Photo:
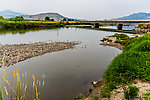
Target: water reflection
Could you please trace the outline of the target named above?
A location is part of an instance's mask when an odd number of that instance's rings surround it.
[[[45,100],[70,100],[79,93],[87,93],[90,86],[90,82],[96,80],[102,80],[103,78],[103,73],[104,71],[110,63],[113,58],[118,54],[122,52],[121,51],[113,47],[111,47],[99,45],[102,38],[109,35],[114,34],[113,32],[109,32],[92,30],[85,29],[67,28],[60,28],[62,29],[48,30],[44,30],[36,32],[28,32],[25,34],[19,35],[21,34],[16,34],[12,35],[12,34],[1,35],[0,38],[0,42],[3,44],[12,44],[29,43],[47,41],[51,40],[52,41],[80,41],[81,43],[73,49],[65,50],[63,51],[46,54],[42,56],[35,57],[19,63],[19,68],[22,73],[27,72],[27,76],[28,82],[30,82],[32,74],[35,74],[36,77],[41,77],[44,73],[46,76],[45,85],[42,96],[43,95],[42,99]],[[6,67],[6,71],[9,73],[17,67],[14,65],[7,68]],[[0,69],[0,73],[2,73],[2,69]],[[85,46],[86,44],[86,48],[84,48]]]

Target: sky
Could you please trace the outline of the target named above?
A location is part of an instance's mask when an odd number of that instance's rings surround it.
[[[150,12],[150,8],[149,3],[150,5],[150,0],[0,0],[0,11],[5,10],[9,10],[7,9],[14,11],[27,14],[36,14],[44,12],[55,12],[59,13],[64,16],[68,17],[73,18],[92,20],[99,20],[117,18],[123,16],[129,15],[133,13],[142,12]]]

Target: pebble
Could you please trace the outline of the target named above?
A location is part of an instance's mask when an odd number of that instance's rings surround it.
[[[19,61],[22,61],[28,58],[31,58],[37,56],[42,55],[46,53],[49,53],[59,51],[61,50],[73,48],[73,46],[77,45],[79,43],[75,42],[77,43],[73,42],[59,42],[51,43],[47,43],[37,42],[39,43],[23,44],[19,44],[15,45],[17,44],[9,45],[0,45],[0,59],[4,58],[2,57],[5,56],[5,66],[8,66],[12,64],[10,63],[17,63],[17,58],[19,52]],[[11,57],[13,57],[13,62],[11,58]],[[0,61],[0,63],[2,63],[2,61]],[[2,65],[2,64],[0,64],[1,67]]]

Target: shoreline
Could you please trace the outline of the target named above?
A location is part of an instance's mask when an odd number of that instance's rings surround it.
[[[146,82],[140,79],[135,79],[129,84],[124,84],[116,85],[112,91],[110,91],[110,97],[104,97],[102,96],[103,94],[104,89],[105,91],[105,87],[107,87],[107,83],[106,85],[104,78],[103,80],[95,81],[92,82],[92,84],[93,88],[91,89],[89,89],[89,93],[86,95],[81,96],[84,98],[79,98],[75,100],[123,100],[124,98],[124,89],[122,88],[126,87],[127,88],[129,86],[137,87],[139,90],[137,96],[134,98],[139,99],[146,100],[147,96],[144,94],[149,92],[147,91],[150,90],[150,83],[148,82]],[[108,36],[104,38],[102,38],[104,39],[100,41],[104,41],[99,45],[106,45],[115,47],[123,51],[124,46],[118,43],[115,43],[116,39],[117,41],[116,37],[112,37]],[[133,99],[132,96],[131,98]]]
[[[123,50],[124,46],[122,46],[122,45],[118,43],[108,42],[104,42],[100,43],[100,45],[107,46],[115,47],[120,50]]]
[[[4,58],[5,66],[13,65],[13,64],[17,63],[17,59],[18,54],[19,52],[19,60],[18,62],[23,61],[30,58],[46,54],[46,53],[50,53],[59,51],[67,49],[73,49],[75,45],[80,44],[77,42],[58,42],[50,43],[40,42],[36,42],[38,43],[24,44],[19,44],[7,45],[9,44],[4,45],[0,45],[0,68],[3,65],[2,60],[3,56],[5,59]]]

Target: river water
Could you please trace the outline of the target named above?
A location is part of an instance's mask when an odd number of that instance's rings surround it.
[[[28,32],[24,34],[10,34],[0,35],[0,43],[3,44],[17,44],[24,43],[43,42],[47,42],[62,41],[60,42],[69,41],[77,41],[81,42],[79,45],[75,46],[75,48],[47,54],[29,59],[21,62],[19,64],[19,68],[21,73],[27,73],[27,77],[28,83],[30,83],[32,79],[32,75],[34,74],[37,78],[41,78],[42,75],[45,74],[45,85],[42,90],[41,92],[42,96],[42,100],[71,100],[79,93],[88,93],[89,88],[91,87],[90,82],[94,81],[95,80],[102,80],[103,78],[103,73],[114,58],[116,56],[121,53],[121,50],[119,50],[113,47],[105,46],[100,45],[101,41],[100,40],[104,37],[115,33],[113,32],[109,32],[93,30],[88,29],[72,28],[59,28],[61,29],[47,30],[32,32]],[[8,77],[12,77],[13,70],[17,69],[16,68],[16,65],[11,65],[13,66],[10,66],[5,69],[8,74]],[[1,67],[0,72],[1,77],[2,75],[3,71]],[[1,83],[2,82],[2,78],[0,78]]]

